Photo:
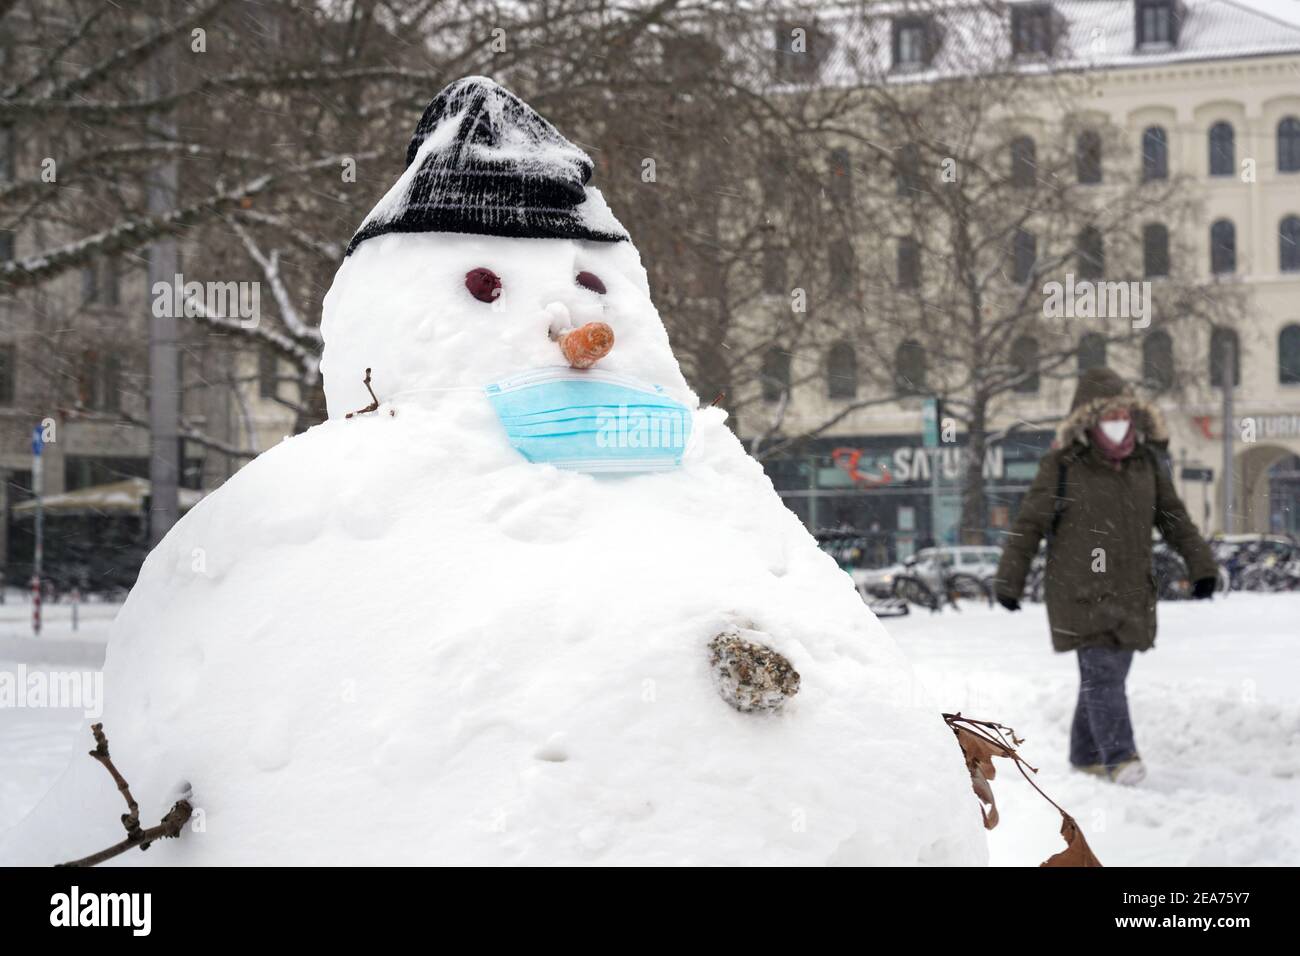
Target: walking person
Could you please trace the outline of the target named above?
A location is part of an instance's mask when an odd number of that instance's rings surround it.
[[[1195,599],[1210,598],[1217,580],[1217,568],[1209,548],[1175,492],[1166,462],[1167,434],[1159,409],[1137,397],[1118,374],[1105,367],[1082,372],[1069,414],[1061,424],[1054,447],[1043,459],[1007,538],[996,576],[997,600],[1010,611],[1018,610],[1026,576],[1042,539],[1047,541],[1045,596],[1053,646],[1057,652],[1076,651],[1080,672],[1079,695],[1071,730],[1070,759],[1074,768],[1131,786],[1145,778],[1130,719],[1125,683],[1134,652],[1152,649],[1156,633],[1156,582],[1152,567],[1152,527],[1185,559]]]

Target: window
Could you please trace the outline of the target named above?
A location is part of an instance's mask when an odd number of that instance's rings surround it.
[[[910,237],[903,237],[898,240],[897,251],[897,281],[900,288],[909,289],[916,289],[920,284],[921,262],[919,245],[915,239]]]
[[[761,165],[760,174],[764,205],[767,210],[785,210],[789,203],[790,160],[783,152],[774,151],[768,153]]]
[[[762,269],[762,291],[767,294],[778,295],[784,295],[788,290],[788,282],[785,250],[770,247],[763,250]]]
[[[1281,272],[1289,272],[1300,271],[1300,217],[1293,215],[1288,215],[1281,220],[1279,231],[1279,267]]]
[[[7,230],[0,230],[0,262],[6,262],[12,260],[15,254],[14,237],[13,231]]]
[[[263,348],[258,353],[258,385],[259,397],[266,399],[274,399],[278,394],[278,359],[276,354],[268,348]]]
[[[828,353],[827,366],[828,396],[833,399],[852,399],[856,397],[858,384],[857,377],[857,361],[853,346],[847,342],[841,342],[832,346]]]
[[[1176,44],[1177,40],[1178,19],[1176,15],[1173,0],[1136,0],[1136,39],[1138,48],[1151,47],[1163,48]]]
[[[1149,278],[1169,276],[1169,243],[1168,230],[1163,224],[1149,223],[1144,226],[1142,236],[1144,277]]]
[[[920,168],[921,162],[919,148],[914,144],[907,144],[900,148],[895,154],[895,170],[896,190],[898,195],[903,196],[908,195],[913,192],[919,192],[921,187],[921,175]]]
[[[1221,218],[1212,224],[1210,232],[1211,258],[1211,272],[1216,275],[1235,273],[1236,265],[1235,229],[1232,222]]]
[[[847,240],[835,240],[830,244],[828,252],[828,261],[830,276],[830,287],[833,294],[848,294],[853,290],[856,268],[853,248]]]
[[[852,201],[852,171],[849,150],[838,148],[830,152],[829,173],[829,191],[832,198],[836,203],[847,205]]]
[[[1037,182],[1036,148],[1034,140],[1026,135],[1012,140],[1010,147],[1011,171],[1011,185],[1016,188],[1033,188]]]
[[[785,23],[778,26],[775,31],[775,70],[777,79],[790,82],[808,82],[816,80],[820,71],[820,66],[830,46],[830,37],[805,24]]]
[[[116,412],[121,411],[121,402],[120,373],[121,369],[120,360],[116,353],[110,352],[105,355],[100,363],[96,399],[98,408],[103,411]]]
[[[1014,56],[1045,55],[1050,54],[1053,46],[1051,9],[1048,4],[1035,5],[1013,6],[1011,20],[1012,50]]]
[[[1011,363],[1018,380],[1013,387],[1014,392],[1025,394],[1038,393],[1040,386],[1039,361],[1039,346],[1037,340],[1030,336],[1021,336],[1013,342],[1011,352]]]
[[[1209,130],[1209,176],[1233,176],[1235,171],[1235,151],[1233,127],[1229,123],[1220,121],[1214,124]]]
[[[1148,387],[1158,391],[1165,391],[1172,387],[1174,380],[1172,341],[1168,333],[1162,330],[1157,330],[1145,335],[1142,346],[1143,380]]]
[[[13,127],[9,125],[0,125],[0,183],[5,183],[11,181],[15,178],[16,140]]]
[[[1102,182],[1102,150],[1101,137],[1096,131],[1088,130],[1079,134],[1076,141],[1076,154],[1075,158],[1077,179],[1080,184],[1098,184]]]
[[[16,355],[16,347],[12,344],[0,344],[0,406],[13,406],[15,397]]]
[[[789,353],[773,346],[764,355],[762,366],[761,379],[762,399],[766,402],[776,402],[789,393],[790,387],[791,362]]]
[[[96,258],[81,270],[82,280],[82,303],[113,306],[119,305],[119,285],[116,261],[110,258]]]
[[[104,353],[94,349],[83,352],[81,368],[77,383],[79,405],[88,409],[102,411],[119,411],[121,407],[120,394],[120,361],[117,355],[111,352]]]
[[[1029,283],[1032,279],[1037,259],[1037,241],[1035,235],[1023,229],[1017,229],[1013,240],[1012,269],[1013,281],[1022,285]]]
[[[1300,384],[1300,324],[1289,324],[1282,329],[1279,335],[1278,346],[1278,367],[1279,383],[1293,385]]]
[[[1240,351],[1236,331],[1217,326],[1211,333],[1209,354],[1208,358],[1211,386],[1224,387],[1224,371],[1231,356],[1232,382],[1233,386],[1240,385]]]
[[[1142,141],[1142,181],[1164,180],[1168,178],[1168,144],[1165,130],[1157,125],[1144,130]]]
[[[898,392],[902,394],[918,394],[924,391],[926,386],[926,357],[924,347],[914,340],[905,340],[897,349],[895,359],[895,382]]]
[[[1277,168],[1279,172],[1287,173],[1300,171],[1300,119],[1294,116],[1288,116],[1280,121],[1277,128]]]
[[[922,18],[901,18],[893,21],[893,64],[895,69],[903,70],[920,68],[928,64],[932,54],[930,37],[931,31],[927,21]]]
[[[1080,340],[1077,352],[1078,371],[1083,372],[1091,369],[1105,367],[1107,356],[1107,344],[1104,336],[1099,333],[1091,332],[1083,335]]]
[[[86,304],[98,302],[98,274],[96,268],[92,264],[81,268],[82,290],[82,304]]]
[[[1077,237],[1077,271],[1080,278],[1094,280],[1103,278],[1105,269],[1104,240],[1098,229],[1090,226],[1083,229]]]

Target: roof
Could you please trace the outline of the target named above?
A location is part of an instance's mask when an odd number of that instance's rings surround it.
[[[867,6],[824,8],[819,27],[835,40],[819,76],[821,83],[847,84],[866,76],[886,75],[906,83],[971,74],[1006,65],[1027,72],[1117,69],[1271,55],[1300,54],[1300,24],[1237,0],[1180,0],[1183,14],[1176,46],[1136,49],[1136,0],[1005,0],[1001,3],[984,0],[880,0]],[[1062,29],[1053,58],[1012,57],[1010,22],[1012,9],[1049,3]],[[892,23],[895,18],[920,15],[934,20],[942,38],[928,67],[907,72],[892,71]]]
[[[93,514],[143,514],[145,501],[151,490],[151,482],[142,478],[130,478],[124,480],[43,497],[43,511],[48,515]],[[193,507],[203,496],[202,492],[189,489],[179,489],[180,510],[185,511]],[[33,517],[37,510],[37,500],[32,499],[12,507],[12,514],[17,517]]]

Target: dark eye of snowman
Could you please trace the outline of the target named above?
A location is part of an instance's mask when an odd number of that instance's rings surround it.
[[[500,295],[502,287],[501,279],[491,270],[484,268],[476,268],[465,274],[465,287],[473,297],[482,302],[491,303]]]
[[[602,280],[591,272],[584,271],[577,274],[576,279],[577,284],[582,287],[590,290],[599,294],[605,294],[607,290]]]

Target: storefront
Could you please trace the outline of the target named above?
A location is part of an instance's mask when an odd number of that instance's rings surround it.
[[[920,433],[876,436],[847,436],[810,440],[798,452],[764,462],[765,468],[786,505],[811,529],[848,527],[861,531],[867,542],[868,563],[876,565],[903,559],[932,542],[956,544],[961,511],[960,484],[966,461],[966,435],[936,450],[924,449]],[[984,457],[985,488],[989,504],[989,522],[984,536],[989,543],[998,543],[1036,473],[1040,458],[1051,447],[1052,430],[1016,432],[990,444]]]

